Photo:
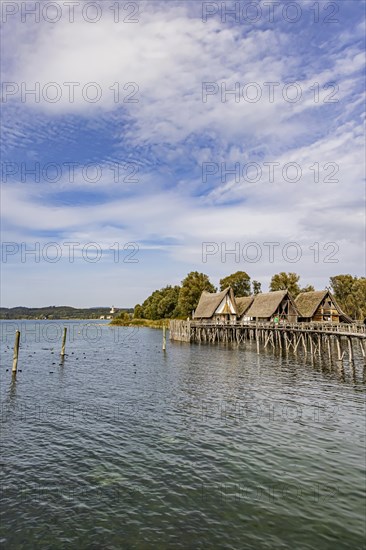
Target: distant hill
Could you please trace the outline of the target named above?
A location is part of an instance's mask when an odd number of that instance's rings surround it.
[[[51,306],[40,308],[29,308],[22,306],[11,308],[0,308],[0,319],[4,320],[19,319],[98,319],[102,316],[106,317],[110,315],[110,307],[77,308],[75,308],[68,306]],[[122,308],[117,310],[118,314],[123,311],[129,312],[133,312],[133,308]]]

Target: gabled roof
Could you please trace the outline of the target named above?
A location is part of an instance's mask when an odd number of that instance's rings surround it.
[[[247,312],[247,316],[252,317],[260,317],[267,318],[272,316],[284,298],[288,295],[291,301],[293,301],[287,290],[281,290],[265,293],[261,293],[256,295],[253,302],[251,306]]]
[[[324,290],[322,291],[317,291],[305,292],[301,293],[296,297],[295,302],[298,309],[301,317],[309,318],[313,316],[323,300],[328,295],[334,305],[340,316],[342,321],[347,322],[352,322],[352,319],[345,314],[344,313],[329,290]]]
[[[312,317],[315,313],[321,303],[328,293],[328,290],[324,290],[322,291],[315,291],[305,292],[301,293],[296,297],[295,302],[298,309],[301,317]]]
[[[254,300],[254,296],[247,296],[245,297],[241,297],[235,298],[236,302],[237,310],[237,315],[240,317],[245,314],[253,302]]]
[[[206,291],[202,292],[199,302],[195,311],[194,318],[211,318],[227,294],[229,294],[232,304],[235,310],[236,310],[235,300],[232,288],[230,286],[224,290],[218,293],[210,293]]]

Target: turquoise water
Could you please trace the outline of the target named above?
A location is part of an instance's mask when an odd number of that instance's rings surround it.
[[[89,325],[83,322],[2,322],[0,375],[2,411],[1,482],[1,541],[3,549],[204,549],[364,549],[365,523],[365,409],[365,376],[362,361],[342,369],[323,360],[281,355],[267,350],[257,355],[254,347],[193,345],[168,342],[166,354],[161,351],[162,331]],[[17,380],[11,378],[12,346],[16,327],[23,332]],[[64,325],[69,327],[66,359],[60,365],[61,330]]]

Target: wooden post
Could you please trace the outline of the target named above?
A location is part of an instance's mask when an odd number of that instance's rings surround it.
[[[336,340],[338,356],[338,361],[342,361],[342,357],[343,357],[341,352],[341,348],[339,340],[339,338],[340,337],[336,336]]]
[[[272,330],[271,335],[271,342],[273,350],[277,349],[276,348],[276,346],[275,337],[277,336]]]
[[[304,333],[301,334],[303,346],[305,355],[307,355],[307,350],[305,338],[306,334],[306,332],[304,337]]]
[[[348,344],[349,358],[349,362],[352,363],[353,363],[353,357],[352,342],[351,337],[348,337]]]
[[[359,342],[362,356],[364,360],[365,362],[366,360],[365,352],[362,341],[360,338]]]
[[[163,351],[166,351],[166,327],[164,323],[163,326],[163,342],[162,347]]]
[[[259,348],[259,339],[258,328],[256,328],[256,340],[257,354],[259,354],[260,353]]]
[[[66,339],[67,333],[67,329],[68,328],[64,327],[63,334],[62,344],[61,353],[61,357],[64,357],[65,353]]]
[[[328,355],[330,361],[330,363],[332,358],[331,351],[330,340],[330,336],[328,334],[327,339]]]
[[[17,371],[18,357],[19,353],[20,335],[20,331],[17,330],[15,334],[14,350],[13,355],[13,359],[12,374],[15,375],[16,375]]]

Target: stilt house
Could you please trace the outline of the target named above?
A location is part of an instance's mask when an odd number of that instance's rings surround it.
[[[277,291],[257,294],[245,315],[250,320],[264,322],[278,322],[282,321],[291,322],[297,322],[298,316],[298,311],[293,299],[287,290]]]
[[[325,290],[321,291],[316,291],[300,293],[295,300],[296,305],[299,311],[299,322],[328,322],[337,323],[341,322],[350,323],[352,322],[351,318],[344,314],[334,297],[329,290]]]
[[[237,320],[239,323],[244,322],[250,321],[252,319],[246,315],[255,298],[254,296],[248,296],[246,297],[240,297],[236,298],[237,316]]]
[[[201,296],[193,317],[194,320],[201,320],[207,322],[211,322],[219,324],[222,323],[236,322],[237,312],[235,299],[232,288],[229,287],[218,293],[211,293],[204,291]]]

